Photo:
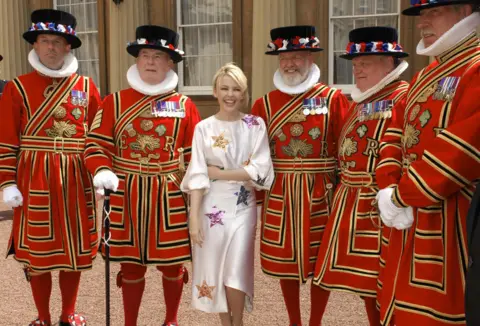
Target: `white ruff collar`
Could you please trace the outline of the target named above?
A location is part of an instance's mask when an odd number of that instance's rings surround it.
[[[282,92],[287,94],[294,95],[300,94],[305,92],[309,90],[319,81],[320,77],[320,70],[316,64],[312,64],[307,79],[298,85],[294,86],[290,86],[285,84],[278,68],[276,72],[275,72],[273,80],[275,87]]]
[[[456,24],[446,32],[430,46],[426,48],[424,44],[423,39],[421,39],[416,48],[416,53],[420,55],[431,56],[437,56],[449,50],[476,31],[477,26],[480,25],[480,13],[476,12],[473,13]]]
[[[161,83],[153,85],[145,82],[140,77],[138,69],[136,63],[128,69],[127,75],[127,79],[130,86],[135,90],[145,95],[153,96],[170,92],[176,88],[178,84],[178,75],[172,70],[168,71],[165,78]]]
[[[70,51],[65,57],[63,66],[58,70],[53,70],[48,68],[41,63],[39,58],[37,54],[33,48],[29,53],[28,58],[29,63],[34,69],[40,73],[49,77],[56,78],[60,78],[69,77],[73,74],[77,72],[78,68],[78,62],[75,56]]]
[[[397,67],[374,86],[362,93],[359,89],[355,86],[351,94],[352,99],[357,103],[360,103],[382,90],[386,86],[397,79],[398,79],[401,74],[408,68],[409,64],[405,61],[402,61]]]

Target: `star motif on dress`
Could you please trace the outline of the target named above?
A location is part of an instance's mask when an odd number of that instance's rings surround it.
[[[260,125],[258,121],[256,116],[248,114],[241,119],[243,120],[247,125],[249,129],[256,125]]]
[[[224,133],[223,132],[218,136],[212,136],[212,139],[215,141],[212,147],[214,148],[217,147],[222,149],[225,150],[227,145],[230,143],[229,140],[224,137]]]
[[[212,227],[217,224],[224,225],[223,220],[223,216],[225,212],[226,211],[218,210],[216,212],[208,213],[204,214],[210,219],[210,227]],[[216,205],[212,207],[215,209],[217,209]]]
[[[256,183],[261,186],[264,186],[265,182],[267,178],[268,177],[262,178],[261,177],[259,174],[257,177],[257,180],[255,180]]]
[[[212,292],[215,288],[215,286],[210,286],[206,283],[205,279],[201,285],[195,285],[199,292],[198,299],[205,297],[211,300],[213,300],[213,297]]]
[[[250,154],[247,160],[242,163],[243,166],[248,166],[250,164],[251,160],[252,154]]]
[[[238,196],[237,202],[237,206],[238,205],[242,203],[248,206],[248,199],[250,192],[251,191],[245,190],[247,189],[243,186],[241,186],[240,191],[241,192],[236,192],[235,195]]]

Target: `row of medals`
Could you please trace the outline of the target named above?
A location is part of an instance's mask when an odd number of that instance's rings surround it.
[[[320,105],[316,105],[310,108],[308,106],[310,105],[304,105],[303,108],[302,112],[304,116],[313,115],[323,115],[328,114],[328,107],[326,104],[322,103]],[[304,131],[304,127],[300,124],[296,123],[290,127],[290,132],[292,136],[297,137],[301,136],[302,135]],[[286,136],[280,129],[277,133],[276,135],[279,139],[280,141],[284,141],[286,140]]]
[[[164,117],[185,118],[186,114],[185,109],[180,103],[172,101],[156,101],[158,102],[153,102],[151,108],[151,112],[152,116],[157,117]]]
[[[81,107],[86,108],[88,104],[88,100],[77,97],[72,96],[71,99],[71,104],[76,107],[72,110],[71,114],[76,118],[74,119],[78,119],[81,117],[82,111],[79,107]],[[67,113],[66,109],[62,106],[59,106],[54,110],[53,114],[54,118],[59,119],[64,119]],[[48,92],[51,91],[48,87],[47,88],[44,95],[47,99],[48,96]],[[66,104],[68,103],[67,99],[64,99],[62,103]]]
[[[416,102],[421,103],[425,103],[431,95],[434,100],[436,100],[451,102],[454,97],[456,92],[456,88],[460,80],[460,77],[445,77],[437,84],[433,84],[430,86],[418,97]],[[411,109],[410,114],[410,121],[413,121],[418,115],[421,109],[418,104]],[[448,82],[450,78],[450,84],[454,84],[445,86],[442,82],[445,78]]]
[[[310,108],[306,107],[303,109],[303,114],[307,116],[310,115],[316,115],[327,114],[328,112],[328,108],[325,106],[318,106],[314,108]]]

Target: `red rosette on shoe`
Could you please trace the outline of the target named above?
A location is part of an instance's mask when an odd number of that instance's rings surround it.
[[[77,313],[74,313],[68,316],[68,322],[60,321],[59,326],[85,326],[87,325],[85,317]]]

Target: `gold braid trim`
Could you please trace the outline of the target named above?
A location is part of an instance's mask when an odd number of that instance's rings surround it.
[[[122,283],[130,284],[134,284],[139,283],[145,280],[145,277],[143,277],[139,279],[133,280],[129,280],[122,277]]]
[[[166,277],[166,276],[162,274],[162,277],[167,280],[170,281],[176,281],[182,279],[184,275],[184,274],[183,270],[182,272],[179,276],[175,277]]]

